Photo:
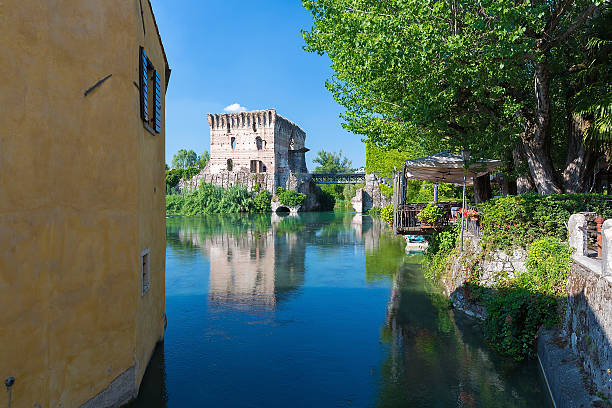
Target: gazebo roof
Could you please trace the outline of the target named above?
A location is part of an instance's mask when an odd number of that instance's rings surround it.
[[[429,156],[412,160],[407,160],[404,167],[406,171],[406,177],[411,179],[428,180],[426,181],[462,184],[464,175],[464,160],[462,155],[450,153],[450,151],[446,151]],[[473,184],[472,178],[484,175],[502,164],[500,160],[483,159],[470,163],[467,173],[466,184]]]

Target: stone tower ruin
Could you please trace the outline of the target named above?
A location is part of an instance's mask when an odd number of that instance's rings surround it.
[[[250,190],[265,189],[274,194],[278,186],[307,195],[301,209],[305,211],[317,210],[320,206],[319,199],[322,190],[314,183],[306,165],[305,153],[310,150],[305,147],[306,133],[297,125],[278,114],[274,109],[235,113],[206,114],[210,129],[210,161],[200,173],[189,180],[181,180],[178,186],[179,190],[192,190],[199,187],[201,183],[208,183],[225,188],[238,185]]]
[[[211,114],[206,115],[211,130],[210,139],[210,161],[206,170],[209,174],[230,173],[246,173],[265,174],[273,180],[274,187],[281,186],[285,187],[290,174],[302,174],[308,172],[305,159],[305,153],[309,150],[305,146],[306,133],[297,125],[278,114],[275,109],[235,113]]]

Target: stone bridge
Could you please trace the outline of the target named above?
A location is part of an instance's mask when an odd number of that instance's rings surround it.
[[[273,214],[275,214],[279,212],[280,209],[281,213],[285,208],[290,214],[291,215],[297,215],[298,211],[300,210],[302,206],[300,205],[294,206],[290,206],[282,204],[277,200],[272,200],[271,205],[271,210]]]

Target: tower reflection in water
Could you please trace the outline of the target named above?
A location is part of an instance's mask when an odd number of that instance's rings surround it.
[[[239,234],[225,233],[213,236],[205,240],[202,247],[208,254],[210,261],[210,278],[208,298],[212,305],[249,309],[261,307],[272,310],[277,302],[297,291],[304,284],[304,266],[307,238],[297,217],[288,217],[280,219],[276,216],[271,219],[270,227],[266,230],[248,229]]]

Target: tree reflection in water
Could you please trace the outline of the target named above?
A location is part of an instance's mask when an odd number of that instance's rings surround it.
[[[551,402],[546,393],[542,392],[542,380],[535,362],[521,364],[497,356],[483,344],[481,329],[477,322],[459,312],[451,311],[449,302],[436,287],[424,278],[418,256],[396,264],[386,321],[380,338],[388,346],[388,354],[381,368],[381,383],[378,394],[378,407],[414,406],[505,407],[542,407],[551,406]],[[367,271],[369,275],[379,276],[378,267],[374,272]]]

